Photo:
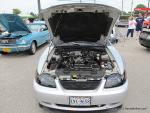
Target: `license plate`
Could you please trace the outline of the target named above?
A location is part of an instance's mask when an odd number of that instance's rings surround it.
[[[69,100],[70,105],[73,106],[90,106],[91,104],[91,97],[70,97]]]
[[[7,53],[11,52],[11,49],[9,48],[3,48],[2,50],[3,52],[7,52]]]

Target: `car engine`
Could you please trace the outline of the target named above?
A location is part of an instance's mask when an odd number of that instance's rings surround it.
[[[108,70],[113,70],[114,66],[106,52],[101,52],[98,50],[91,49],[93,50],[87,49],[66,49],[58,49],[56,48],[47,65],[46,66],[49,73],[54,74],[61,80],[82,80],[80,81],[89,80],[100,80],[104,75],[107,69]]]

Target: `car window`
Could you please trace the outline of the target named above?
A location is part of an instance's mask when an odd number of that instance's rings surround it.
[[[143,20],[147,21],[149,19],[146,18]]]
[[[150,21],[150,18],[145,18],[145,21]]]
[[[28,26],[32,32],[39,32],[41,28],[41,25],[35,24],[28,24]]]
[[[47,29],[47,26],[45,25],[41,25],[41,28],[39,29]]]

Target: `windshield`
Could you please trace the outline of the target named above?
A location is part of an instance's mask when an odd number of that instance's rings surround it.
[[[32,32],[39,32],[40,28],[41,28],[41,26],[37,24],[29,24],[27,25]]]
[[[91,3],[102,4],[115,7],[116,8],[121,9],[121,5],[120,5],[122,2],[122,0],[41,0],[41,8],[44,9],[52,6],[64,4],[75,3]]]
[[[43,31],[48,29],[46,25],[44,24],[27,24],[27,25],[32,32],[40,32],[42,29]]]

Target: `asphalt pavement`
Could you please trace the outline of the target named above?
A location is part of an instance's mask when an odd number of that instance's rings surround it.
[[[43,45],[45,46],[40,47],[35,55],[28,55],[27,53],[0,55],[0,113],[78,113],[80,112],[75,112],[63,111],[45,108],[40,108],[35,98],[35,94],[34,94],[32,85],[33,79],[35,75],[36,67],[41,54],[48,45]],[[128,95],[123,104],[122,108],[118,109],[104,110],[106,111],[84,112],[87,113],[150,113],[150,51],[143,47],[138,43],[138,40],[129,38],[130,39],[120,39],[119,43],[115,45],[114,45],[126,61],[126,67],[127,75],[129,83],[129,91]],[[120,30],[120,27],[117,31],[119,36],[125,37],[126,29],[122,28]]]

